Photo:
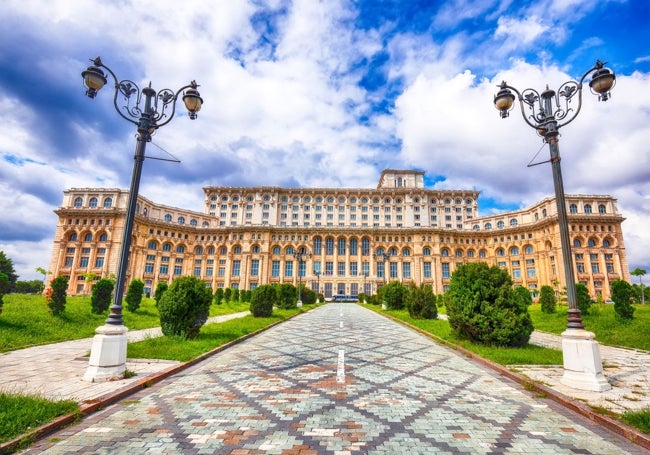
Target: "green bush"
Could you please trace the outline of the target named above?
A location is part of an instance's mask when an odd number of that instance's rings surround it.
[[[408,290],[403,284],[398,281],[393,281],[385,285],[380,288],[382,302],[386,303],[387,308],[397,310],[404,309],[405,305],[405,300]]]
[[[224,289],[222,288],[217,288],[214,294],[214,302],[218,305],[219,305],[223,302],[224,296]]]
[[[225,302],[229,302],[232,300],[232,296],[233,290],[230,288],[226,288],[224,291],[224,300]]]
[[[614,309],[618,317],[624,320],[628,320],[633,319],[635,310],[631,303],[634,297],[632,287],[628,282],[618,279],[611,282],[611,297],[614,302]]]
[[[303,304],[314,304],[316,301],[317,295],[313,290],[309,289],[304,286],[302,286],[301,291],[301,300]]]
[[[0,312],[1,312],[3,304],[4,304],[3,299],[4,294],[6,294],[9,288],[9,280],[7,275],[1,272],[0,273]]]
[[[556,311],[556,302],[555,291],[551,286],[547,285],[543,285],[540,289],[540,297],[539,301],[540,303],[541,311],[548,314],[555,313]]]
[[[91,312],[95,314],[102,314],[107,311],[110,305],[114,287],[114,283],[110,280],[106,279],[101,279],[93,286],[91,300]]]
[[[297,298],[297,288],[290,283],[283,283],[276,286],[277,299],[276,303],[279,308],[283,309],[287,309],[296,308]]]
[[[533,301],[532,296],[529,290],[523,286],[520,285],[515,287],[515,292],[522,298],[526,305],[527,306],[533,305]]]
[[[276,289],[270,285],[263,285],[254,289],[251,296],[250,309],[251,314],[255,317],[269,317],[272,315],[273,307],[276,301],[277,295]]]
[[[131,313],[136,312],[139,308],[141,304],[143,296],[144,290],[144,282],[139,279],[133,279],[130,284],[125,298],[125,300],[127,303],[127,308]]]
[[[431,286],[422,284],[419,287],[414,285],[409,286],[405,301],[406,306],[411,317],[415,319],[437,319],[437,308],[436,304],[437,298],[432,289]]]
[[[160,323],[163,334],[167,336],[177,336],[187,339],[192,339],[198,336],[201,328],[207,320],[212,299],[212,295],[210,289],[206,287],[204,281],[192,276],[176,278],[162,296],[157,305],[160,316]]]
[[[156,302],[156,306],[168,288],[168,284],[165,282],[159,282],[156,287],[154,294],[154,298]]]
[[[48,298],[47,304],[53,316],[60,316],[65,310],[67,295],[68,277],[64,276],[60,276],[51,281],[51,287],[52,291]]]
[[[589,293],[589,291],[586,285],[582,283],[576,283],[576,294],[577,304],[578,308],[583,315],[587,315],[593,302]]]
[[[240,300],[240,290],[238,289],[233,289],[232,297],[232,301],[236,302]]]
[[[478,262],[458,266],[451,278],[446,303],[450,326],[458,336],[480,343],[499,346],[524,346],[528,341],[533,330],[532,321],[526,305],[521,297],[514,291],[512,279],[507,271],[495,266],[489,267],[486,263]]]

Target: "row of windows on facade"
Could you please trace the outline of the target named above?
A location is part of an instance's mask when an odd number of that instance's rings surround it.
[[[301,211],[310,213],[312,206],[307,205],[303,206],[295,205],[290,206],[283,203],[280,207],[281,212],[289,211],[289,206],[292,212],[297,212]],[[220,214],[222,218],[227,216],[227,209],[232,211],[231,216],[236,217],[238,213],[239,204],[221,204],[220,209],[224,211]],[[325,211],[330,212],[336,211],[335,206],[331,205],[322,206],[320,205],[313,206],[315,212]],[[360,212],[381,212],[381,206],[359,206]],[[390,212],[394,211],[399,213],[405,211],[405,207],[397,206],[399,207],[383,206],[383,212]],[[413,212],[425,211],[425,206],[413,206]],[[340,205],[336,207],[337,212],[346,212],[346,206]],[[253,210],[254,206],[248,203],[244,208],[247,212]],[[262,210],[270,210],[271,204],[262,204]],[[357,206],[348,206],[349,212],[357,212]],[[452,207],[445,207],[444,213],[452,213]],[[473,207],[464,208],[466,213],[473,213]],[[463,211],[461,207],[456,207],[454,213],[462,213]],[[217,210],[217,204],[210,204],[210,210]],[[430,207],[430,212],[437,213],[437,207]],[[264,212],[266,213],[268,217],[268,212]]]
[[[383,199],[377,196],[370,198],[364,196],[358,199],[353,196],[349,198],[341,196],[338,199],[332,196],[326,197],[322,196],[318,196],[314,198],[313,202],[318,203],[326,202],[332,204],[336,202],[343,205],[347,202],[351,204],[356,204],[359,200],[363,205],[371,202],[378,205]],[[309,195],[302,198],[298,196],[290,197],[285,195],[280,197],[280,202],[288,203],[290,201],[293,203],[311,203],[312,199]],[[226,202],[228,201],[237,202],[245,198],[236,195],[232,196],[224,195],[220,197],[214,195],[210,197],[210,201],[215,202],[219,200]],[[268,202],[273,201],[273,197],[267,194],[262,197],[263,201]],[[386,204],[391,204],[394,200],[389,197],[385,197],[382,201]],[[453,202],[457,205],[461,205],[464,201],[460,198],[456,198]],[[450,205],[453,199],[445,198],[442,202],[446,205]],[[474,203],[474,199],[466,199],[464,204],[471,205]],[[249,195],[245,200],[249,202],[254,202],[254,197]],[[414,203],[421,203],[421,198],[416,196],[413,200]],[[396,198],[395,203],[400,204],[404,201],[400,198]],[[434,198],[428,202],[435,205],[438,201]]]

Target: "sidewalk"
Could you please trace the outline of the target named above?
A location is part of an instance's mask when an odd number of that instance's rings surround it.
[[[29,348],[0,354],[0,391],[41,395],[53,399],[72,399],[82,404],[95,402],[129,387],[145,378],[154,376],[180,363],[174,361],[137,359],[127,359],[127,369],[137,374],[133,378],[99,383],[92,383],[81,380],[88,365],[88,355],[92,342],[91,338]],[[591,406],[602,407],[618,413],[650,407],[650,352],[605,346],[601,345],[601,356],[603,360],[605,376],[612,386],[612,390],[602,393],[581,391],[563,386],[560,382],[563,372],[562,366],[507,366],[512,370],[542,384],[563,395]],[[561,336],[534,331],[529,342],[539,346],[561,349]],[[137,341],[150,337],[162,336],[159,328],[129,331],[127,335],[130,342]],[[220,322],[244,316],[250,312],[243,312],[212,318],[207,323]]]
[[[180,363],[166,360],[127,359],[127,369],[137,374],[130,378],[114,381],[91,383],[82,379],[88,365],[88,356],[92,343],[92,337],[71,341],[27,348],[0,354],[0,391],[14,393],[34,394],[57,400],[73,399],[80,404],[94,402],[104,396],[113,394],[148,376],[152,376]],[[126,334],[129,342],[140,341],[144,339],[162,336],[161,328],[130,331]],[[249,311],[210,318],[206,323],[224,322],[231,319],[247,316]]]

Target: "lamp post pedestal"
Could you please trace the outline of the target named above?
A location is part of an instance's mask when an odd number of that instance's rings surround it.
[[[93,338],[90,357],[88,366],[84,375],[83,380],[90,382],[103,382],[123,379],[126,369],[127,335],[128,329],[123,325],[113,325],[107,324],[96,329],[96,334]]]
[[[564,374],[560,381],[564,385],[577,389],[598,392],[603,392],[611,389],[611,385],[607,381],[603,374],[602,360],[600,354],[599,343],[594,340],[595,334],[583,329],[567,329],[562,335],[562,343]]]

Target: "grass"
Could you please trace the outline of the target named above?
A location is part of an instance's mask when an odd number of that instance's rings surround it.
[[[12,439],[29,432],[30,430],[50,421],[59,416],[77,412],[80,411],[77,403],[72,400],[56,401],[52,401],[38,396],[15,394],[11,394],[0,392],[0,442],[4,442]]]
[[[27,347],[90,337],[94,336],[96,328],[104,324],[108,313],[98,315],[91,313],[90,296],[80,296],[68,297],[65,311],[60,317],[53,317],[49,312],[44,296],[39,295],[9,294],[4,296],[3,312],[0,316],[0,353]],[[160,326],[159,315],[155,305],[155,300],[145,298],[137,312],[132,313],[124,308],[123,313],[124,324],[131,330],[137,330]],[[229,302],[219,305],[211,305],[210,316],[215,316],[249,310],[249,304],[242,302]]]
[[[222,345],[263,328],[276,322],[282,321],[291,316],[304,311],[303,309],[280,310],[276,308],[270,318],[256,318],[251,315],[216,324],[208,324],[202,327],[199,335],[196,339],[186,340],[175,337],[163,337],[151,338],[135,343],[129,343],[127,347],[127,358],[140,358],[174,360],[183,362],[193,359],[202,354]]]
[[[626,347],[650,351],[650,305],[635,305],[634,319],[630,321],[624,321],[617,317],[614,310],[614,305],[608,304],[593,304],[590,309],[588,314],[582,316],[584,327],[594,333],[598,342],[605,345]],[[559,306],[557,312],[553,314],[542,313],[539,305],[532,305],[529,309],[536,330],[557,334],[561,334],[566,328],[567,316],[567,306]]]
[[[453,334],[448,322],[440,319],[432,320],[419,320],[411,318],[407,310],[381,310],[377,307],[370,305],[366,307],[386,314],[410,324],[453,344],[460,346],[484,358],[504,366],[509,365],[559,365],[563,363],[561,351],[528,344],[520,348],[499,347],[483,345],[459,338]]]
[[[621,420],[629,425],[633,426],[637,428],[645,433],[650,433],[650,407],[637,411],[628,411],[621,415]]]

